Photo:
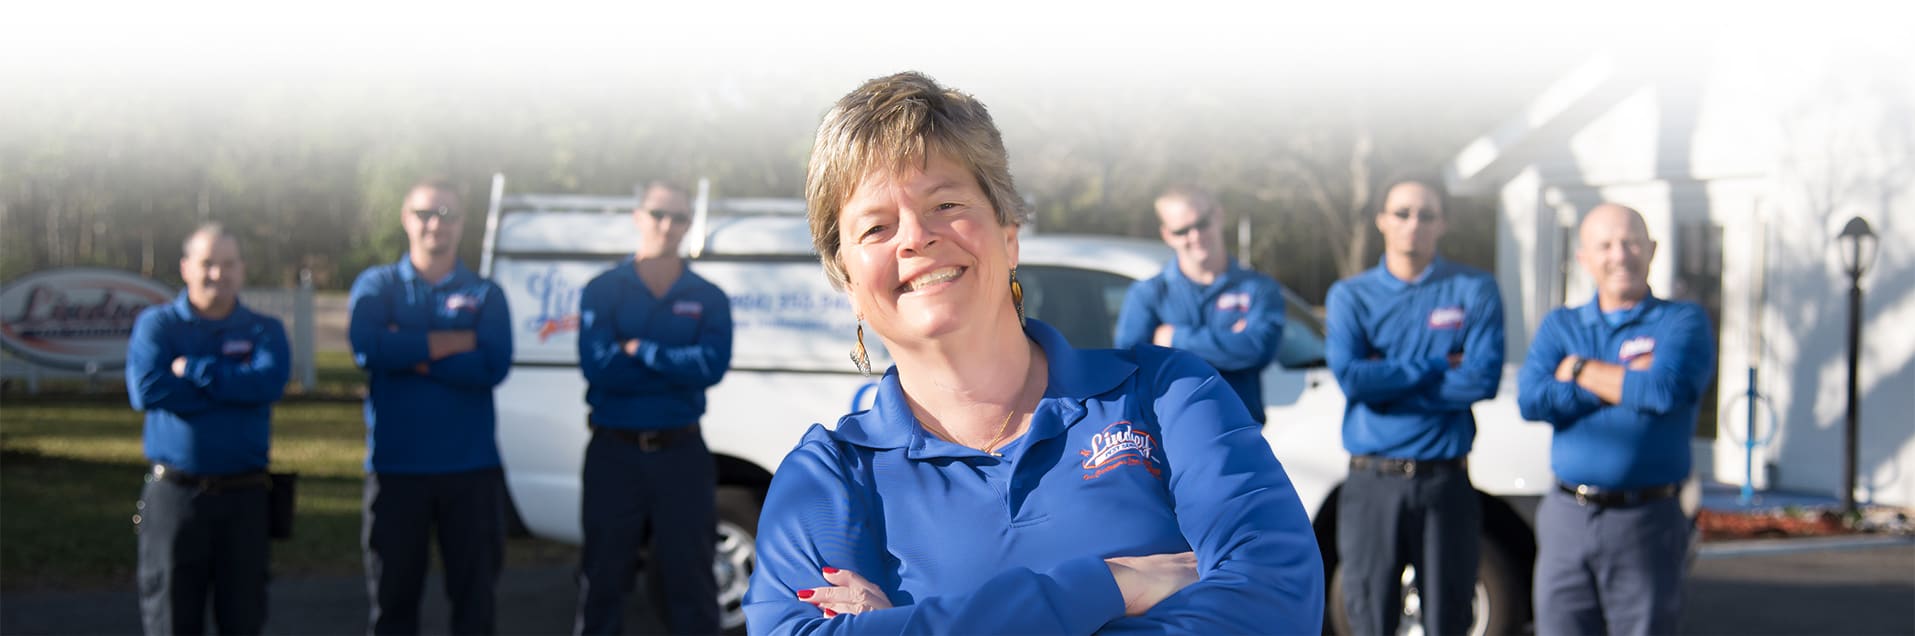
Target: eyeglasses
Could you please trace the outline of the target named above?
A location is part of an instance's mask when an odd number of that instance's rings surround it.
[[[1437,221],[1439,217],[1438,214],[1428,209],[1423,209],[1415,212],[1414,216],[1421,223],[1431,223]],[[1388,213],[1400,221],[1408,221],[1412,215],[1412,210],[1407,208],[1401,208]]]
[[[1165,230],[1173,236],[1182,237],[1193,231],[1208,228],[1214,219],[1214,214],[1206,214],[1191,224],[1180,228]]]
[[[439,207],[427,209],[413,209],[409,212],[420,221],[423,222],[435,217],[445,221],[457,220],[460,216],[460,212],[452,209],[448,206],[439,206]]]
[[[689,213],[675,212],[659,209],[649,209],[644,211],[649,214],[655,221],[662,222],[669,218],[677,224],[684,224],[689,223],[691,216]]]

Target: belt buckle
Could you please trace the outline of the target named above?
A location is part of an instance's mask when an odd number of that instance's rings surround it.
[[[655,452],[663,447],[661,440],[662,436],[655,432],[645,431],[638,434],[637,438],[638,446],[642,452]]]
[[[1414,477],[1417,471],[1417,461],[1413,459],[1402,460],[1400,467],[1400,471],[1405,478]]]
[[[1577,503],[1585,506],[1590,505],[1591,501],[1595,494],[1589,486],[1579,484],[1574,489],[1574,496]]]

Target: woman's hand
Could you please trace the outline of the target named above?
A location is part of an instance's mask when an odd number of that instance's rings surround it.
[[[1127,557],[1116,557],[1105,559],[1123,596],[1126,616],[1140,616],[1166,598],[1198,580],[1197,562],[1192,551],[1182,553]]]
[[[826,587],[797,590],[798,599],[820,608],[826,618],[841,614],[854,614],[893,607],[887,595],[879,588],[861,576],[850,571],[827,567],[821,570],[826,580],[833,585]]]

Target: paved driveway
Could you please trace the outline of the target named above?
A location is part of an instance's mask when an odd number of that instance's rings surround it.
[[[1802,551],[1800,540],[1795,544],[1768,542],[1758,546],[1791,546],[1781,553],[1756,550],[1704,552],[1695,565],[1687,586],[1682,634],[1915,634],[1915,540],[1888,545]],[[0,634],[134,634],[139,632],[137,605],[130,581],[125,589],[92,592],[9,594],[0,599]],[[362,581],[354,577],[280,581],[273,586],[268,634],[345,634],[365,632],[366,606]],[[569,566],[522,567],[506,573],[501,582],[499,628],[501,634],[569,634],[576,589]],[[435,579],[427,592],[425,633],[446,633],[446,609]],[[657,632],[659,624],[637,603],[632,604],[630,624],[633,632]]]

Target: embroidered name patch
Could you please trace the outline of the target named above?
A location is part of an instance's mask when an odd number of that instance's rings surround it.
[[[446,296],[444,305],[446,310],[451,311],[477,311],[480,305],[478,298],[472,295],[464,294],[451,294]]]
[[[1459,306],[1449,306],[1435,309],[1428,315],[1427,324],[1430,329],[1457,329],[1463,326],[1465,315],[1463,308]]]
[[[1648,336],[1639,336],[1625,341],[1620,345],[1619,358],[1622,362],[1626,363],[1637,357],[1653,353],[1655,348],[1655,340]]]
[[[1218,295],[1216,307],[1218,311],[1249,311],[1251,306],[1251,296],[1249,292],[1235,292]]]
[[[1143,466],[1152,476],[1162,478],[1161,471],[1154,456],[1158,443],[1149,432],[1135,429],[1129,421],[1119,421],[1108,426],[1100,432],[1091,436],[1088,449],[1079,449],[1080,456],[1085,457],[1080,466],[1085,470],[1082,478],[1086,480],[1095,479],[1114,469],[1124,466]]]
[[[221,354],[227,356],[244,356],[250,354],[253,350],[254,346],[252,342],[247,340],[227,340],[222,343]]]
[[[702,303],[696,301],[682,300],[674,302],[671,309],[673,314],[677,316],[692,318],[696,319],[702,317]]]

